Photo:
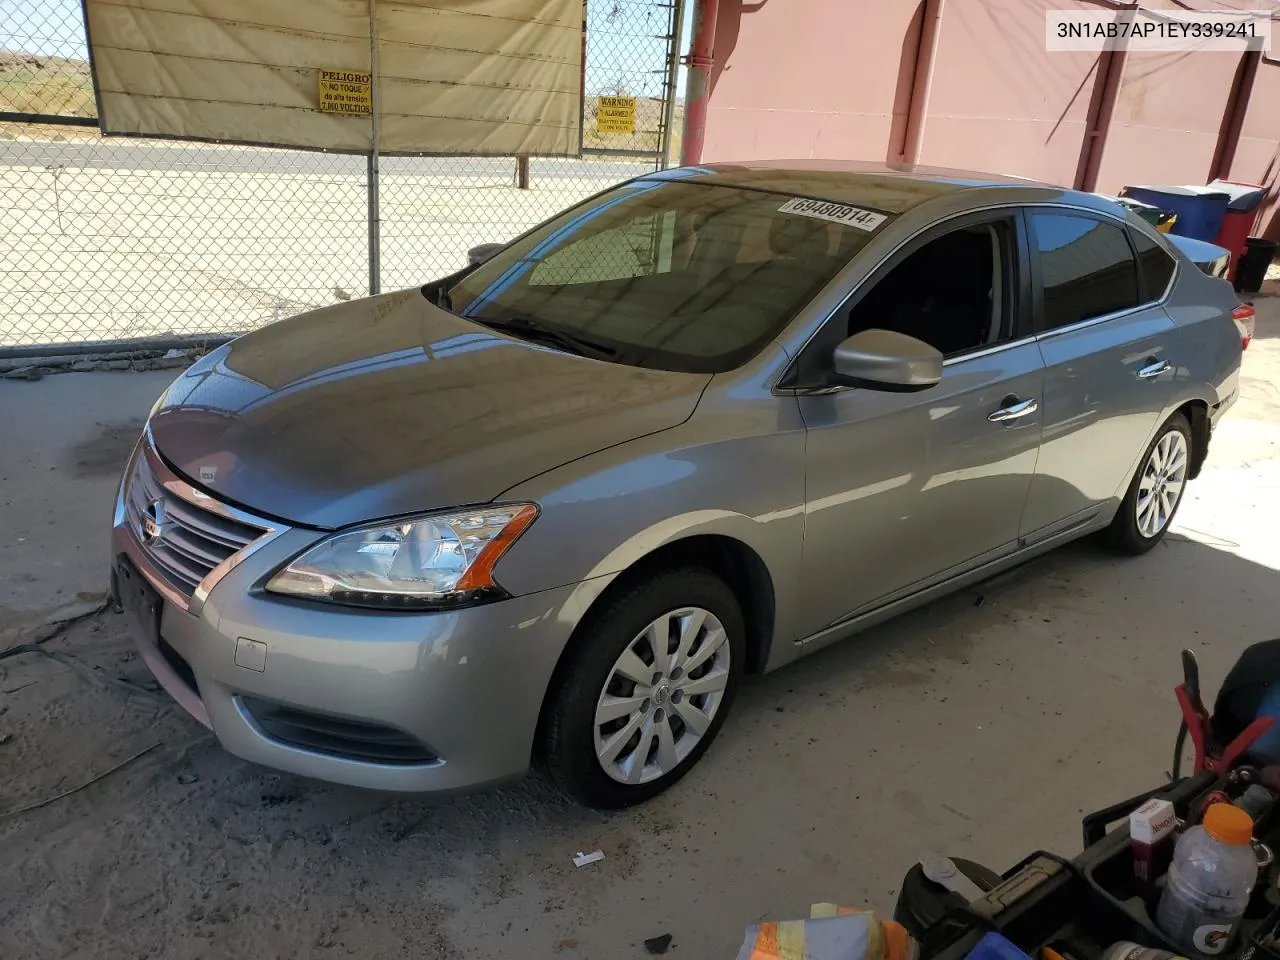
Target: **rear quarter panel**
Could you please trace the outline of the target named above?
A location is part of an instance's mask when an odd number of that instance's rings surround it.
[[[1208,404],[1211,419],[1215,421],[1237,399],[1242,351],[1240,331],[1232,317],[1232,312],[1239,300],[1228,281],[1206,275],[1179,250],[1179,272],[1165,308],[1178,331],[1179,353],[1174,382],[1176,388],[1166,417],[1189,401],[1202,400]]]

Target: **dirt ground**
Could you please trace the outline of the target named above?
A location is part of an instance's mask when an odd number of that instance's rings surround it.
[[[272,773],[231,758],[154,687],[113,613],[97,613],[65,626],[48,622],[91,611],[105,590],[106,529],[116,473],[136,425],[164,381],[121,374],[80,374],[1,384],[0,440],[0,647],[45,638],[40,651],[0,659],[0,957],[11,958],[604,958],[644,957],[643,939],[672,933],[672,957],[731,958],[747,923],[806,915],[810,902],[830,900],[891,910],[899,880],[919,854],[934,849],[1004,869],[1037,847],[1077,853],[1080,814],[1159,783],[1168,767],[1177,714],[1172,694],[1181,646],[1197,650],[1210,692],[1243,645],[1280,634],[1280,298],[1260,300],[1259,336],[1246,355],[1243,396],[1215,438],[1207,470],[1191,488],[1172,535],[1146,558],[1119,561],[1088,543],[1072,545],[999,580],[948,598],[747,686],[719,741],[696,772],[667,794],[636,810],[604,815],[566,805],[537,777],[504,791],[437,801],[361,792]],[[573,854],[597,849],[605,860],[575,869]]]

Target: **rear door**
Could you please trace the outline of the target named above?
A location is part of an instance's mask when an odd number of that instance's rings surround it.
[[[1027,209],[1031,240],[1035,327],[1046,370],[1043,396],[1041,449],[1022,522],[1022,538],[1029,543],[1090,522],[1114,496],[1121,495],[1157,424],[1174,395],[1173,324],[1161,306],[1175,272],[1174,260],[1151,240],[1117,220],[1074,209],[1044,207]]]

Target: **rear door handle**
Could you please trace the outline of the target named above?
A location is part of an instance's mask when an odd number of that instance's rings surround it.
[[[1160,360],[1149,364],[1138,370],[1136,376],[1140,379],[1152,379],[1157,377],[1171,369],[1171,363],[1167,360]]]
[[[1035,413],[1038,409],[1038,401],[1034,398],[1018,401],[1013,397],[1007,397],[1003,403],[1007,404],[988,415],[988,420],[992,422],[1005,422],[1015,420]]]

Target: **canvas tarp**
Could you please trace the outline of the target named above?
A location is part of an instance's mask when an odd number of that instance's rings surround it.
[[[373,116],[321,112],[319,72],[376,73],[379,151],[414,152],[454,155],[576,155],[580,145],[583,0],[170,0],[85,0],[88,36],[104,133],[184,137],[286,146],[367,151],[373,146]],[[377,36],[376,58],[370,36]]]

